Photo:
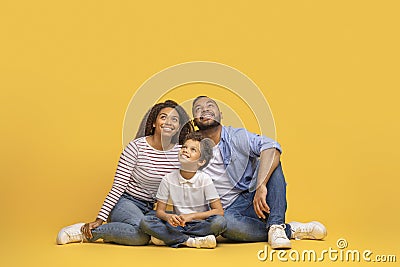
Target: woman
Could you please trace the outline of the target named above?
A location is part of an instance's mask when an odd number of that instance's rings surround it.
[[[57,244],[63,244],[86,241],[91,242],[101,239],[105,242],[111,242],[126,245],[146,245],[151,237],[139,229],[140,220],[147,214],[153,212],[153,207],[157,190],[162,178],[168,173],[179,168],[178,151],[186,135],[194,130],[186,112],[174,101],[168,100],[164,102],[154,105],[145,116],[145,129],[144,133],[139,129],[136,139],[130,142],[121,154],[113,185],[105,200],[95,221],[88,223],[79,223],[61,229],[57,237]],[[108,224],[102,224],[108,220]]]

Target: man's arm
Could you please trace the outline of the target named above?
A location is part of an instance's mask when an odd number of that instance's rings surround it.
[[[257,184],[256,191],[253,202],[254,209],[259,218],[266,218],[263,212],[270,213],[270,208],[266,202],[267,190],[266,185],[270,177],[279,164],[280,160],[280,151],[274,148],[270,148],[262,151],[260,155],[260,161],[259,170],[257,178]]]

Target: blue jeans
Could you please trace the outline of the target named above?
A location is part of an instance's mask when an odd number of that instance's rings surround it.
[[[254,242],[267,241],[269,226],[276,224],[285,224],[285,214],[287,206],[286,197],[286,184],[282,169],[280,162],[278,166],[273,172],[267,184],[267,192],[268,190],[266,201],[270,208],[270,214],[265,214],[268,219],[259,219],[254,210],[253,203],[255,192],[244,191],[239,196],[225,211],[225,217],[227,224],[227,230],[221,235],[224,237],[234,241],[243,242]],[[285,232],[289,239],[291,236],[291,229],[289,224],[286,224]]]
[[[217,236],[221,234],[226,228],[226,222],[223,216],[217,215],[211,216],[204,220],[196,220],[189,222],[183,227],[179,226],[175,227],[171,226],[168,222],[164,221],[159,218],[155,216],[147,215],[142,220],[140,225],[142,230],[148,234],[156,238],[164,241],[167,246],[176,247],[185,242],[186,242],[189,237],[213,235]]]
[[[93,238],[88,241],[93,242],[101,238],[105,242],[115,243],[125,245],[147,245],[151,237],[139,229],[139,225],[141,220],[145,214],[154,214],[153,203],[145,201],[139,200],[125,193],[124,193],[111,212],[109,218],[109,223],[100,226],[92,230]]]

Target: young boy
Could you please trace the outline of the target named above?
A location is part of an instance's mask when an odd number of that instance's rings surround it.
[[[186,138],[185,142],[179,152],[179,160],[181,164],[180,170],[175,171],[166,175],[161,182],[157,194],[157,205],[156,216],[149,215],[144,217],[140,224],[141,229],[146,233],[152,236],[152,242],[158,245],[165,244],[172,247],[177,247],[180,245],[185,245],[189,247],[204,248],[216,248],[216,241],[215,237],[222,233],[226,228],[226,224],[223,214],[224,212],[217,192],[212,181],[211,177],[201,171],[209,162],[213,155],[212,147],[215,145],[211,139],[203,139],[200,133],[196,132],[191,132]],[[172,201],[174,213],[166,213],[167,202],[170,197]]]

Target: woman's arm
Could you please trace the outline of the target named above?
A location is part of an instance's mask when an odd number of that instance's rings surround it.
[[[136,166],[138,154],[139,153],[138,148],[135,142],[129,143],[121,154],[116,172],[114,177],[114,181],[112,187],[109,192],[97,216],[100,220],[106,221],[109,215],[109,214],[125,191],[127,186],[131,179],[131,176],[133,169]]]
[[[132,141],[124,150],[121,154],[114,180],[112,187],[109,192],[97,217],[95,221],[85,224],[81,229],[82,232],[87,239],[91,238],[93,237],[91,231],[96,228],[103,224],[107,219],[109,214],[121,196],[124,192],[130,179],[130,175],[137,162],[137,156],[138,150],[136,145]]]

